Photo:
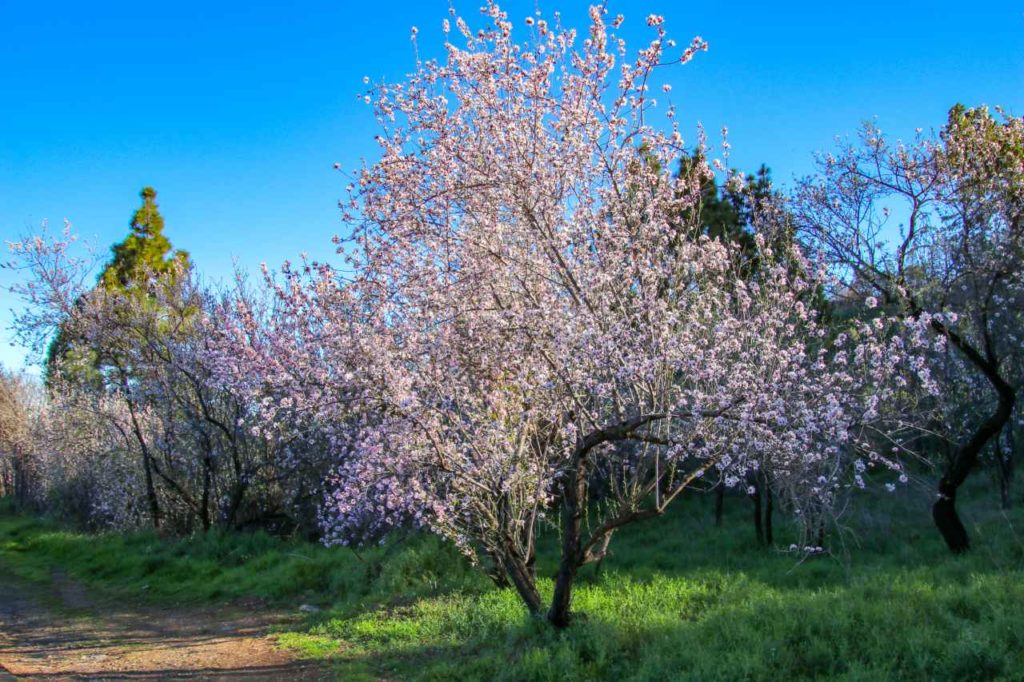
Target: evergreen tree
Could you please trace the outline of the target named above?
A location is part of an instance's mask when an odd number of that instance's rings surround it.
[[[173,276],[190,268],[189,254],[183,250],[174,250],[169,239],[163,234],[164,221],[156,202],[157,190],[147,186],[141,191],[142,205],[133,215],[128,236],[122,241],[112,246],[112,257],[98,277],[97,288],[146,298],[150,278]],[[100,387],[102,381],[99,371],[101,349],[81,348],[73,330],[64,324],[49,346],[46,359],[46,385],[51,386],[59,365],[64,376],[78,383]],[[137,300],[137,304],[145,304],[145,300]]]
[[[701,200],[696,207],[704,234],[708,237],[738,244],[753,276],[759,266],[756,246],[754,241],[755,225],[759,215],[777,195],[772,183],[770,169],[763,163],[756,173],[744,177],[737,172],[726,182],[719,184],[713,176],[703,177],[701,184]],[[692,157],[685,157],[681,160],[679,174],[684,175],[692,172],[696,165],[705,162],[703,157],[699,152]],[[777,235],[777,239],[792,240],[792,233],[788,229]]]
[[[188,267],[189,257],[187,251],[177,250],[172,253],[172,246],[168,238],[163,234],[164,222],[156,202],[157,192],[151,187],[145,187],[140,194],[144,204],[135,212],[131,222],[131,233],[121,242],[112,247],[113,257],[101,274],[99,284],[109,290],[125,290],[141,282],[142,277],[167,275],[180,266]]]
[[[178,276],[190,268],[189,255],[183,250],[173,251],[171,243],[163,233],[164,222],[156,203],[156,192],[151,186],[141,190],[142,205],[133,216],[129,236],[112,247],[112,258],[101,273],[94,289],[78,300],[77,305],[86,306],[89,297],[102,293],[114,293],[120,302],[105,312],[110,316],[111,328],[117,328],[119,321],[129,328],[134,315],[158,305],[158,294],[173,291],[180,282]],[[139,426],[137,412],[143,406],[128,388],[144,378],[133,361],[132,354],[123,344],[132,342],[116,334],[98,342],[76,333],[74,316],[62,325],[48,350],[45,380],[51,390],[57,375],[81,387],[99,392],[108,390],[121,392],[130,411],[135,436],[140,447],[150,514],[154,527],[160,527],[163,515],[154,479],[160,472]],[[173,333],[168,329],[162,333]]]

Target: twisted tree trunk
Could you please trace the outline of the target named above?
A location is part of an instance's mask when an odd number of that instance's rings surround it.
[[[970,548],[969,536],[958,514],[956,507],[956,496],[959,488],[976,465],[984,448],[989,441],[997,437],[1011,417],[1015,401],[1015,395],[1011,387],[996,375],[995,380],[990,376],[990,380],[996,389],[999,399],[996,409],[981,425],[967,441],[955,450],[938,485],[938,498],[932,508],[933,519],[949,548],[955,554],[963,553]]]

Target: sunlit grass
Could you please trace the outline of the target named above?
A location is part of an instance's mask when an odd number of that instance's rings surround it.
[[[858,500],[842,542],[833,538],[834,556],[801,562],[790,552],[755,548],[745,499],[730,499],[724,527],[711,526],[709,501],[698,496],[682,502],[671,516],[634,527],[618,536],[602,566],[584,568],[574,600],[577,620],[564,632],[526,616],[513,590],[497,590],[447,545],[420,535],[358,553],[281,540],[261,534],[207,534],[171,543],[150,534],[89,536],[9,513],[0,515],[0,561],[3,567],[33,579],[45,579],[55,566],[98,589],[159,601],[206,603],[254,596],[288,609],[309,602],[324,608],[296,628],[277,634],[281,644],[308,658],[330,660],[343,679],[506,679],[510,680],[669,679],[1016,679],[1024,668],[1024,549],[1017,527],[1024,528],[1024,513],[999,513],[981,481],[963,512],[976,546],[967,557],[951,557],[930,525],[926,496],[865,494]],[[538,563],[542,594],[550,597],[556,537],[546,536]],[[793,530],[781,524],[777,546],[787,547]]]

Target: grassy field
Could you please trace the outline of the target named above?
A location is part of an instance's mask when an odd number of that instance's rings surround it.
[[[713,528],[709,500],[698,496],[682,501],[671,516],[635,526],[618,536],[603,567],[586,567],[573,604],[580,615],[572,627],[561,632],[526,617],[513,591],[497,589],[448,547],[429,537],[408,536],[360,553],[271,538],[261,534],[209,534],[171,543],[146,533],[125,536],[80,534],[12,512],[9,506],[0,511],[0,569],[45,581],[55,567],[97,590],[150,601],[200,604],[254,597],[292,609],[309,602],[323,608],[295,630],[279,633],[279,641],[309,657],[329,660],[343,679],[665,680],[894,679],[1024,679],[1024,510],[999,511],[982,480],[962,509],[976,548],[966,557],[950,557],[929,522],[927,494],[864,493],[846,520],[847,531],[831,539],[834,555],[801,562],[792,553],[754,548],[746,500],[729,499],[724,527]],[[541,576],[554,573],[553,536],[538,561]],[[778,545],[789,545],[784,523]]]

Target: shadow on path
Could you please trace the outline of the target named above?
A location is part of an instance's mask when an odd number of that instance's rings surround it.
[[[8,575],[0,565],[0,682],[22,678],[46,680],[89,679],[130,680],[134,679],[281,680],[293,681],[330,679],[329,673],[316,665],[294,660],[288,653],[278,649],[266,634],[270,626],[288,621],[287,617],[260,609],[231,606],[216,609],[200,608],[136,606],[110,600],[94,600],[78,584],[56,573],[50,586],[39,586]]]

